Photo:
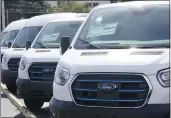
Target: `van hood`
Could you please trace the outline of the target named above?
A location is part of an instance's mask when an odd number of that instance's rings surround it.
[[[25,53],[26,49],[24,48],[10,48],[4,53],[6,57],[7,56],[9,58],[19,58]]]
[[[61,54],[60,56],[60,49],[34,49],[32,48],[28,50],[24,53],[23,57],[26,58],[29,63],[36,62],[58,62],[60,58]]]
[[[77,50],[71,49],[73,50],[69,50],[63,55],[59,64],[72,72],[69,73],[73,74],[85,72],[115,72],[134,73],[143,73],[147,75],[151,75],[156,74],[159,70],[164,69],[169,67],[169,49],[126,49],[106,50]]]

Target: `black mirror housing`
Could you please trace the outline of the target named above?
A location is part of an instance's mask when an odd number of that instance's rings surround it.
[[[30,47],[32,42],[31,41],[27,41],[26,44],[26,49],[27,51]]]
[[[8,48],[10,48],[12,44],[11,42],[8,42]]]
[[[70,37],[68,36],[63,36],[61,39],[61,43],[60,43],[62,54],[62,55],[66,52],[70,45]]]

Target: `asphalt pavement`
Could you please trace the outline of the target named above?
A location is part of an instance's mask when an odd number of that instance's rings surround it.
[[[13,117],[14,118],[25,118],[22,114],[11,102],[6,96],[6,95],[1,92],[1,118]],[[37,117],[38,118],[49,118],[49,103],[47,102],[48,103],[44,103],[43,107],[39,110],[34,112],[31,113],[34,113]],[[19,99],[21,102],[22,103],[24,104],[23,99]]]
[[[1,91],[1,118],[13,117],[14,118],[25,118],[22,114],[11,102]]]

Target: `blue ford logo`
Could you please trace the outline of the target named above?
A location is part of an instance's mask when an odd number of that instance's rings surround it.
[[[43,69],[43,72],[48,73],[54,72],[52,71],[54,70],[50,68],[47,68]]]
[[[110,83],[101,83],[103,84],[99,84],[98,87],[99,90],[106,91],[107,92],[112,91],[116,89],[117,89],[117,85]]]

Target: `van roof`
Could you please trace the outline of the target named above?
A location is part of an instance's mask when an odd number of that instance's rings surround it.
[[[61,18],[62,17],[66,17],[64,18],[69,17],[71,17],[79,15],[83,15],[84,17],[85,14],[71,13],[56,13],[52,14],[47,14],[35,16],[29,19],[25,25],[24,27],[37,26],[43,26],[48,22],[52,21],[52,20]]]
[[[5,32],[12,30],[18,30],[22,29],[25,24],[28,20],[29,19],[20,19],[22,20],[17,20],[10,23],[3,31],[4,32]]]
[[[123,2],[117,3],[108,4],[100,5],[94,8],[94,9],[105,8],[113,7],[120,6],[128,6],[133,5],[133,6],[137,5],[150,4],[168,4],[169,6],[169,1],[131,1],[127,2]]]
[[[71,21],[84,21],[86,17],[72,17],[70,18],[69,18],[65,19],[67,18],[62,18],[51,21],[48,23],[54,22],[58,22]]]

